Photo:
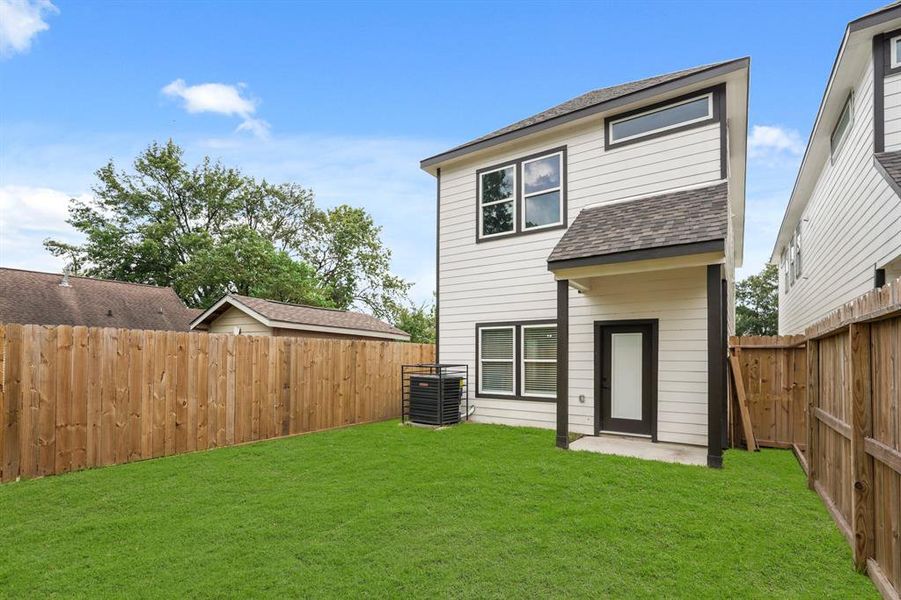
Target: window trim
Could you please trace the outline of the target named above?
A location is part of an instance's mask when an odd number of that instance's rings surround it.
[[[475,353],[476,398],[511,400],[520,400],[542,402],[556,402],[556,396],[540,396],[523,394],[521,378],[523,350],[521,344],[522,335],[521,331],[523,326],[538,326],[557,325],[557,321],[552,319],[476,323],[474,328],[475,334]],[[514,371],[513,375],[514,387],[514,394],[508,394],[491,392],[483,393],[481,389],[481,337],[480,330],[485,329],[510,328],[514,328]]]
[[[849,93],[844,102],[830,134],[830,159],[832,162],[844,146],[850,132],[854,125],[855,120],[854,107],[854,90],[852,89]],[[835,134],[842,120],[842,116],[847,108],[849,115],[848,124],[837,144],[834,141]]]
[[[515,162],[483,170],[479,172],[477,180],[478,226],[478,233],[484,239],[488,239],[500,236],[510,235],[516,231],[517,207],[517,192],[518,170]],[[511,197],[486,203],[482,203],[482,177],[485,175],[508,169],[513,167],[513,189]],[[484,208],[508,202],[513,204],[513,228],[509,231],[500,232],[492,234],[484,234],[483,230]]]
[[[699,90],[650,105],[606,117],[604,121],[604,146],[606,151],[624,146],[665,136],[715,123],[722,122],[723,114],[722,99],[725,93],[725,83]],[[612,124],[651,113],[699,99],[708,95],[708,109],[709,116],[699,119],[694,119],[689,121],[616,140],[611,140]]]
[[[889,39],[889,69],[898,69],[901,65],[901,56],[898,55],[897,41],[901,40],[901,35],[895,35]]]
[[[566,228],[568,219],[567,198],[568,185],[567,174],[567,146],[564,145],[517,158],[476,170],[476,226],[475,239],[477,243]],[[524,202],[522,178],[522,167],[523,163],[550,156],[556,154],[560,154],[561,168],[560,206],[561,218],[558,223],[530,228],[524,228],[520,215],[524,215]],[[483,219],[481,197],[481,178],[483,174],[493,172],[514,166],[514,228],[510,231],[486,235],[482,235]]]
[[[477,395],[481,396],[486,394],[497,395],[504,397],[512,397],[516,395],[517,388],[516,381],[516,356],[517,328],[513,325],[490,325],[477,328]],[[482,348],[481,339],[482,332],[488,330],[503,330],[508,328],[512,333],[512,343],[511,345],[512,355],[509,361],[512,367],[512,375],[511,379],[512,389],[509,393],[495,390],[483,394],[481,375],[481,367],[484,360],[481,352]],[[490,359],[486,362],[508,362],[508,359]]]
[[[522,394],[531,397],[551,398],[556,400],[556,390],[554,394],[540,393],[533,393],[527,394],[525,380],[525,368],[526,362],[533,363],[552,364],[557,365],[556,355],[554,359],[526,359],[525,354],[525,336],[524,329],[545,328],[553,327],[556,331],[557,326],[556,322],[553,323],[524,323],[519,327],[520,335],[520,359],[519,363],[520,369],[520,389]]]
[[[713,95],[710,91],[709,93],[704,94],[645,111],[631,116],[614,119],[610,120],[610,126],[611,144],[617,144],[628,141],[633,139],[651,136],[657,133],[664,132],[684,126],[711,119],[713,115]],[[707,100],[707,113],[705,116],[648,130],[644,132],[634,134],[617,139],[614,137],[614,128],[617,124],[642,117],[694,102],[704,98]]]
[[[521,177],[520,185],[522,201],[521,222],[520,224],[523,232],[529,232],[538,231],[560,226],[564,221],[564,206],[563,199],[564,177],[564,152],[558,151],[531,158],[522,159],[520,164],[523,171],[525,170],[525,164],[537,161],[554,156],[557,156],[560,169],[560,181],[558,186],[537,192],[526,193],[525,188],[526,183],[525,176]],[[553,192],[558,190],[560,195],[560,200],[558,204],[558,218],[555,222],[543,225],[532,227],[526,226],[526,202],[529,198]]]

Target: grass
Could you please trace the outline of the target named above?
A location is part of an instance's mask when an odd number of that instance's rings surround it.
[[[869,579],[853,571],[850,550],[816,496],[806,489],[805,480],[790,451],[727,452],[725,470],[716,470],[553,449],[553,431],[468,424],[436,432],[387,422],[0,486],[0,596],[184,597],[299,596],[398,596],[509,597],[513,596],[831,598],[877,598]]]

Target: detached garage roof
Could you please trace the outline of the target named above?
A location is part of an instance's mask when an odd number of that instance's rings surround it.
[[[684,190],[627,201],[583,209],[557,244],[548,259],[549,270],[565,268],[699,253],[724,250],[724,243],[727,233],[727,183],[721,183],[716,185]]]
[[[336,309],[315,307],[263,299],[229,293],[200,315],[192,322],[191,327],[196,328],[203,324],[208,325],[231,307],[235,307],[268,327],[322,332],[361,337],[376,337],[408,341],[410,335],[370,315]]]
[[[25,324],[62,325],[160,330],[188,331],[190,323],[201,311],[186,307],[171,288],[115,281],[5,268],[0,268],[0,322]]]

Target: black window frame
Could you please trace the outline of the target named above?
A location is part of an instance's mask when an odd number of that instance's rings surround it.
[[[714,123],[723,123],[725,112],[724,102],[725,96],[725,83],[715,86],[706,88],[653,104],[609,116],[604,119],[604,147],[606,151],[697,128],[707,126]],[[706,95],[711,95],[712,110],[709,118],[662,130],[653,131],[646,134],[615,142],[611,142],[611,126],[613,122],[629,118],[677,104],[686,102]]]
[[[509,400],[520,400],[556,403],[556,396],[530,396],[523,393],[523,381],[522,330],[523,326],[551,325],[558,327],[557,319],[539,319],[535,320],[505,321],[501,322],[481,322],[475,324],[475,394],[477,398]],[[480,393],[481,384],[480,379],[481,374],[480,347],[481,340],[480,329],[493,327],[513,327],[514,363],[513,371],[514,385],[513,394]]]
[[[564,229],[568,226],[568,207],[567,146],[564,145],[482,168],[476,170],[476,243],[482,243],[506,239],[523,235],[537,234]],[[525,206],[524,191],[524,182],[522,177],[523,163],[557,154],[561,155],[561,180],[560,185],[561,222],[556,224],[527,228],[523,226]],[[513,229],[508,232],[487,235],[483,235],[482,228],[482,216],[481,181],[482,174],[510,167],[514,167],[514,181],[515,187],[513,199],[514,205],[514,218]]]

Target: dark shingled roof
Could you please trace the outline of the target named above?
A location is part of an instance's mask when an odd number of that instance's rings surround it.
[[[874,155],[875,159],[883,174],[895,190],[901,195],[901,182],[901,151],[888,152],[878,153]]]
[[[709,64],[604,88],[593,90],[524,119],[436,155],[437,156],[452,153],[469,146],[563,116],[612,100],[659,85],[737,61],[730,60],[717,63]]]
[[[711,186],[667,193],[655,196],[583,209],[557,244],[548,259],[549,263],[641,250],[726,239],[727,230],[727,183],[721,183]]]
[[[325,308],[280,302],[239,295],[231,294],[229,297],[271,320],[285,322],[343,329],[355,329],[395,335],[409,337],[407,333],[388,324],[370,315],[336,309]]]
[[[68,277],[68,287],[60,285],[63,275],[5,268],[0,268],[0,322],[9,323],[103,327],[161,330],[188,331],[190,322],[202,311],[187,308],[171,288],[73,276]]]

